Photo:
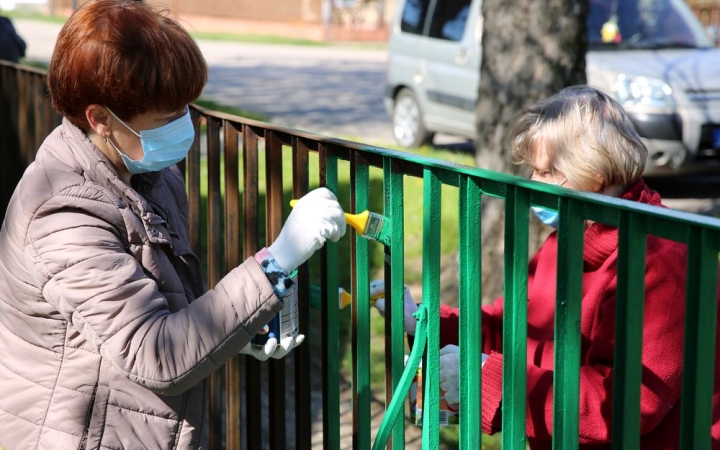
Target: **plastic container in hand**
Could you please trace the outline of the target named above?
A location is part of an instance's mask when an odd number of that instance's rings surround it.
[[[411,421],[414,425],[422,427],[423,419],[423,393],[422,370],[422,362],[421,360],[408,393],[408,397]],[[444,391],[440,388],[439,419],[439,426],[455,425],[459,424],[459,404],[448,404],[444,397]],[[405,365],[407,362],[409,355],[405,355]]]
[[[253,345],[260,346],[264,346],[270,338],[275,338],[279,344],[283,338],[290,337],[296,337],[299,333],[299,325],[298,304],[297,289],[292,289],[283,299],[284,307],[263,329],[260,333],[256,334],[251,341]],[[292,278],[295,283],[296,278]]]

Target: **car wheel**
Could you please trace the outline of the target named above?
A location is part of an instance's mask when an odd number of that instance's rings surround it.
[[[412,91],[408,89],[402,89],[398,94],[395,99],[392,118],[393,124],[393,133],[395,138],[399,145],[405,148],[415,148],[431,142],[433,137],[433,133],[427,131],[425,128],[420,107],[416,98]]]

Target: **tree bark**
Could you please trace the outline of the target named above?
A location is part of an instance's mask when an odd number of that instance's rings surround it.
[[[482,13],[484,19],[482,39],[483,50],[477,111],[476,163],[478,167],[504,173],[521,174],[521,167],[514,164],[506,140],[506,132],[510,121],[522,108],[552,95],[567,86],[586,83],[585,58],[588,44],[586,27],[588,0],[483,0]],[[489,301],[503,294],[504,201],[484,197],[482,219],[483,267],[483,300]],[[534,253],[550,231],[533,218],[530,233],[530,254]]]

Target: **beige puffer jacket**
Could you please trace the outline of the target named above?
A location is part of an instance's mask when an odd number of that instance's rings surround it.
[[[34,162],[25,173],[11,201],[0,234],[0,446],[8,450],[51,449],[167,449],[205,448],[207,420],[204,378],[238,352],[282,307],[260,265],[252,258],[233,270],[211,291],[204,291],[197,257],[190,251],[187,227],[187,202],[183,180],[177,168],[133,177],[133,189],[118,178],[111,164],[80,130],[66,120],[45,140]]]

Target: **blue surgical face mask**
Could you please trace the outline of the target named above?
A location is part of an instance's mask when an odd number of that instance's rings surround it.
[[[554,228],[557,228],[559,223],[559,212],[542,207],[536,206],[531,207],[531,208],[541,222]]]
[[[120,151],[111,139],[109,142],[121,157],[130,173],[135,174],[159,171],[178,163],[186,157],[194,139],[195,132],[188,108],[183,116],[157,128],[146,130],[142,130],[138,133],[122,121],[108,107],[108,110],[118,121],[139,138],[144,152],[143,158],[139,160],[130,159],[127,155]]]
[[[541,207],[537,206],[533,206],[531,209],[542,223],[557,229],[559,222],[559,212],[554,210]],[[558,186],[562,186],[568,179],[565,179],[559,183],[553,183],[553,185]]]

